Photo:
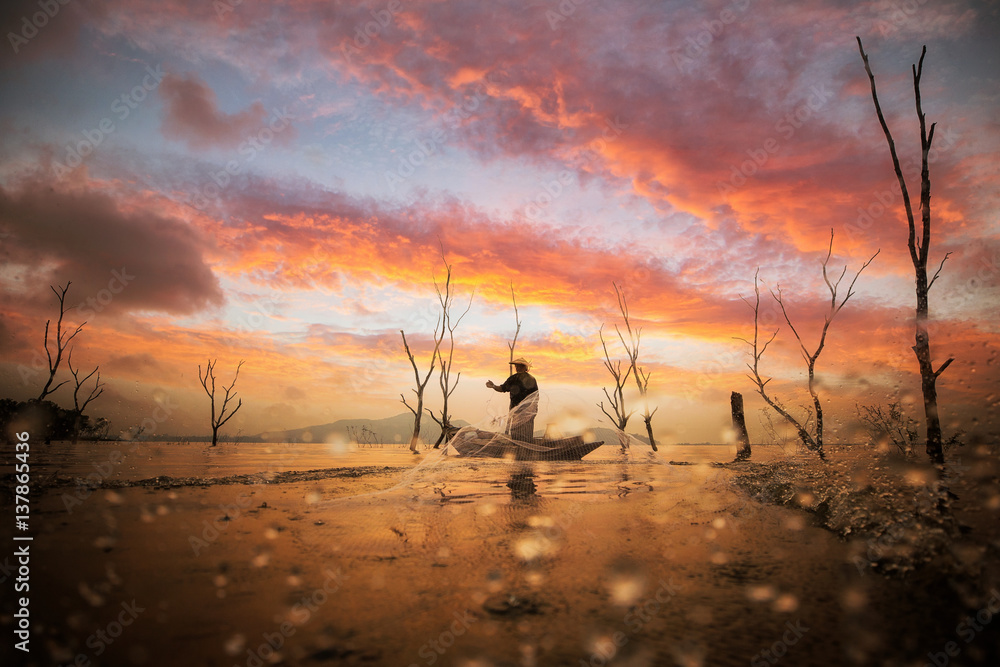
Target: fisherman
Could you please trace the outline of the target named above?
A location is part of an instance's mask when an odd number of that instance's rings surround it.
[[[529,442],[533,440],[534,420],[537,413],[538,394],[538,386],[534,377],[527,372],[532,365],[522,357],[510,361],[515,371],[503,384],[497,385],[490,380],[486,381],[486,386],[499,392],[508,392],[510,396],[510,413],[508,423],[508,433],[512,439]]]

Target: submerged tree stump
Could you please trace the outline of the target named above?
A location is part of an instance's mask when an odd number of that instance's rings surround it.
[[[740,461],[749,460],[751,456],[751,448],[748,433],[745,422],[743,397],[740,393],[733,391],[731,394],[731,403],[732,423],[740,446],[736,456],[735,461]]]

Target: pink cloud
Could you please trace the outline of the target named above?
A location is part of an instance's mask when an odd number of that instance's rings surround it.
[[[195,72],[182,76],[173,73],[165,75],[158,89],[167,106],[162,128],[165,136],[172,139],[185,142],[189,148],[197,149],[209,147],[234,148],[267,126],[267,112],[263,104],[255,102],[248,109],[232,114],[219,110],[215,92]],[[291,138],[285,133],[285,140]]]

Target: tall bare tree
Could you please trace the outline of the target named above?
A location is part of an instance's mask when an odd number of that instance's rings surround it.
[[[202,375],[201,366],[198,367],[200,381],[210,399],[211,403],[212,446],[217,446],[219,429],[233,417],[242,405],[242,399],[238,399],[237,405],[227,414],[231,400],[238,398],[234,389],[239,373],[244,361],[239,362],[232,382],[228,387],[223,385],[224,394],[221,406],[217,415],[216,408],[216,378],[214,372],[217,360],[207,360],[205,374]]]
[[[926,452],[933,463],[940,466],[944,463],[942,436],[938,407],[936,380],[955,359],[949,358],[934,370],[927,324],[929,317],[928,293],[939,275],[950,253],[946,253],[933,276],[928,280],[928,264],[931,239],[931,226],[929,158],[936,123],[932,123],[928,129],[921,103],[920,82],[926,46],[922,48],[918,64],[911,66],[916,112],[919,121],[921,146],[921,177],[920,200],[921,222],[919,240],[910,197],[892,136],[879,104],[874,76],[860,38],[856,38],[870,83],[872,96],[877,116],[887,141],[895,173],[900,187],[908,225],[908,248],[915,275],[916,306],[915,315],[915,343],[913,349],[917,358],[921,379],[927,437]]]
[[[82,330],[86,322],[80,324],[71,332],[63,330],[63,320],[66,312],[65,305],[65,298],[72,281],[68,281],[66,285],[58,290],[50,284],[50,288],[56,296],[59,302],[60,311],[56,326],[55,347],[55,358],[49,347],[49,332],[51,320],[46,320],[44,339],[44,346],[48,360],[49,376],[37,400],[42,401],[49,395],[53,393],[69,380],[65,380],[53,386],[63,355],[69,344]]]
[[[84,412],[89,404],[103,393],[103,384],[100,377],[99,366],[81,379],[79,370],[74,368],[72,362],[72,349],[67,360],[69,369],[74,379],[75,386],[73,394],[75,415],[72,441],[75,445],[78,440],[80,431],[84,421]],[[85,383],[96,374],[95,385],[81,402],[81,391]]]
[[[606,341],[603,336],[603,324],[599,331],[600,338],[605,357],[604,365],[614,380],[615,387],[610,393],[606,387],[602,389],[614,414],[609,413],[602,401],[598,403],[599,407],[612,423],[618,431],[618,437],[623,448],[627,447],[627,437],[625,430],[629,419],[634,411],[627,411],[624,393],[624,387],[633,368],[631,364],[626,367],[623,374],[621,360],[612,361],[608,350]]]
[[[755,271],[755,300],[753,304],[744,299],[754,312],[754,339],[752,343],[742,338],[753,350],[753,364],[748,366],[753,374],[749,376],[757,387],[757,391],[767,403],[795,427],[804,446],[816,452],[821,459],[825,459],[824,444],[824,417],[822,403],[816,386],[815,369],[816,363],[824,348],[831,323],[847,302],[855,294],[854,287],[859,276],[871,263],[879,253],[878,251],[862,265],[849,284],[846,294],[839,298],[838,292],[847,270],[846,265],[836,280],[832,280],[828,272],[828,265],[832,252],[834,234],[831,229],[831,237],[827,255],[822,262],[822,270],[824,281],[830,294],[829,309],[825,315],[818,342],[813,350],[808,349],[789,315],[780,289],[770,292],[780,307],[785,320],[798,342],[801,355],[806,363],[808,376],[808,389],[813,403],[811,415],[815,417],[815,434],[808,433],[808,422],[800,423],[778,402],[768,396],[765,386],[771,379],[763,380],[759,372],[759,363],[764,352],[777,333],[772,334],[767,342],[760,347],[758,329],[759,299],[758,275]]]
[[[453,317],[452,310],[455,296],[451,282],[452,274],[452,266],[448,264],[442,247],[442,257],[446,270],[446,274],[443,287],[435,281],[435,287],[441,309],[443,326],[442,335],[447,331],[448,341],[447,356],[440,345],[436,346],[436,353],[439,372],[439,385],[442,391],[443,403],[440,411],[441,417],[437,417],[431,409],[426,409],[431,418],[441,427],[441,432],[434,446],[436,450],[452,431],[451,416],[448,409],[448,402],[451,395],[455,390],[460,379],[460,372],[455,377],[454,385],[450,383],[453,363],[455,344],[454,331],[471,308],[474,292],[470,296],[469,303],[465,310],[456,318]]]
[[[643,416],[649,441],[653,452],[658,450],[654,437],[651,425],[652,418],[658,407],[650,413],[648,398],[648,388],[650,373],[637,365],[639,355],[641,336],[641,328],[632,330],[627,302],[624,292],[613,282],[620,312],[622,315],[628,337],[628,342],[616,323],[616,331],[629,359],[631,372],[637,386],[644,408]]]

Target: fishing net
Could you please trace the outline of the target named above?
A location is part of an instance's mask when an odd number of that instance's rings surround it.
[[[445,453],[451,453],[463,457],[512,459],[518,461],[532,461],[579,460],[604,444],[591,432],[565,437],[554,437],[548,432],[539,437],[535,437],[535,420],[538,413],[539,395],[536,391],[513,408],[503,417],[491,420],[491,425],[495,423],[499,428],[495,431],[469,425],[456,431],[447,444]]]
[[[451,540],[474,539],[483,525],[498,520],[506,523],[511,513],[538,517],[543,524],[554,520],[549,512],[574,515],[577,504],[625,498],[659,489],[679,489],[692,484],[693,467],[671,466],[666,458],[652,451],[649,443],[586,419],[575,407],[573,396],[558,395],[557,402],[543,392],[534,394],[510,411],[498,401],[490,402],[481,421],[458,429],[439,448],[422,450],[419,460],[406,470],[391,487],[376,491],[322,499],[317,505],[318,510],[349,513],[362,512],[366,517],[364,530],[353,524],[337,527],[331,522],[312,537],[329,545],[339,554],[393,559],[418,548],[430,555],[453,552]]]

